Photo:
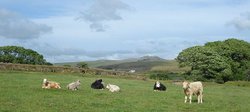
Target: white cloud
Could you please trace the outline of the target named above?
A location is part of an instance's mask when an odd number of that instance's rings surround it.
[[[88,21],[86,22],[90,22],[90,26],[89,27],[93,30],[99,32],[101,32],[105,31],[108,25],[105,24],[105,22],[110,21],[114,21],[121,20],[122,18],[120,14],[119,15],[119,11],[124,10],[126,10],[130,9],[130,6],[120,0],[95,0],[93,4],[86,10],[81,12],[80,18],[79,16],[78,19]]]
[[[44,24],[37,24],[34,22],[33,22],[26,18],[21,16],[14,12],[9,11],[4,9],[0,9],[0,37],[19,39],[24,39],[37,38],[43,34],[47,33],[52,31],[52,28]]]
[[[246,12],[248,13],[244,13],[239,16],[241,17],[238,17],[228,23],[227,24],[227,25],[232,26],[238,30],[241,31],[246,30],[250,30],[250,12]]]

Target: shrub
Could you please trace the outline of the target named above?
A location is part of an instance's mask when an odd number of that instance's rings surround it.
[[[150,79],[161,80],[167,80],[168,78],[169,77],[165,74],[157,73],[153,74],[151,74],[150,77]]]

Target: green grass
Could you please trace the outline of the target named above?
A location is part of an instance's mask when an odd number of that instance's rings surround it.
[[[170,112],[209,112],[213,111],[220,112],[248,112],[250,109],[250,87],[240,87],[232,85],[223,85],[212,83],[204,83],[204,104],[197,104],[197,98],[193,96],[193,104],[185,104],[183,92],[181,86],[170,83],[172,81],[162,81],[168,87],[167,92],[156,92],[152,91],[152,87],[155,81],[151,80],[146,81],[138,80],[124,79],[116,77],[97,76],[72,74],[58,74],[46,73],[12,72],[0,72],[0,112],[58,112],[71,112],[69,111],[79,112],[83,111],[90,112],[98,112],[102,111],[111,112],[161,112],[165,111]],[[102,78],[106,84],[110,83],[118,85],[121,87],[121,92],[117,93],[112,93],[107,90],[94,90],[90,88],[90,84],[97,78]],[[58,90],[55,89],[47,90],[41,88],[41,84],[43,78],[59,82],[61,83],[62,89]],[[82,84],[79,91],[70,91],[65,88],[67,84],[77,79],[81,80]]]
[[[182,73],[190,70],[190,69],[189,67],[185,67],[181,68],[179,67],[179,63],[175,60],[168,60],[167,62],[162,65],[152,67],[151,70],[151,71],[158,72],[166,72],[170,73],[168,72],[173,73]]]

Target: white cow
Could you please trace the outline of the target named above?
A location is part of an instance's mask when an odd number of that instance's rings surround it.
[[[203,103],[202,98],[203,100],[203,86],[201,82],[200,81],[196,82],[192,82],[192,83],[185,81],[183,83],[183,87],[185,95],[185,104],[187,101],[189,95],[189,102],[191,105],[192,99],[192,95],[195,95],[193,94],[197,95],[198,99],[198,103]]]
[[[80,80],[75,81],[77,82],[73,82],[67,85],[67,88],[70,90],[78,90],[81,83],[80,84]]]
[[[113,92],[117,92],[121,90],[120,89],[117,85],[107,84],[106,88],[110,90],[109,91]]]

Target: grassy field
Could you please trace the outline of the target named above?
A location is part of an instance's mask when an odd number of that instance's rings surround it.
[[[127,79],[115,77],[100,76],[96,76],[77,74],[56,74],[48,73],[14,72],[0,72],[0,111],[4,112],[71,112],[69,111],[79,112],[83,111],[90,112],[161,112],[165,111],[172,112],[209,112],[213,111],[220,112],[246,112],[250,111],[250,87],[238,87],[237,85],[229,84],[222,85],[211,83],[205,83],[204,92],[204,104],[197,104],[197,98],[193,97],[193,104],[185,104],[183,92],[181,86],[175,85],[167,81],[162,81],[167,87],[167,92],[155,92],[151,90],[154,83],[153,79],[148,81]],[[122,91],[118,93],[112,93],[107,90],[94,90],[90,88],[90,84],[97,78],[102,78],[106,84],[109,83],[115,84],[120,86]],[[43,78],[59,82],[61,83],[62,89],[58,90],[53,89],[51,90],[45,90],[41,88],[41,84]],[[66,84],[78,79],[80,79],[82,83],[81,87],[79,91],[70,91],[66,89]]]

